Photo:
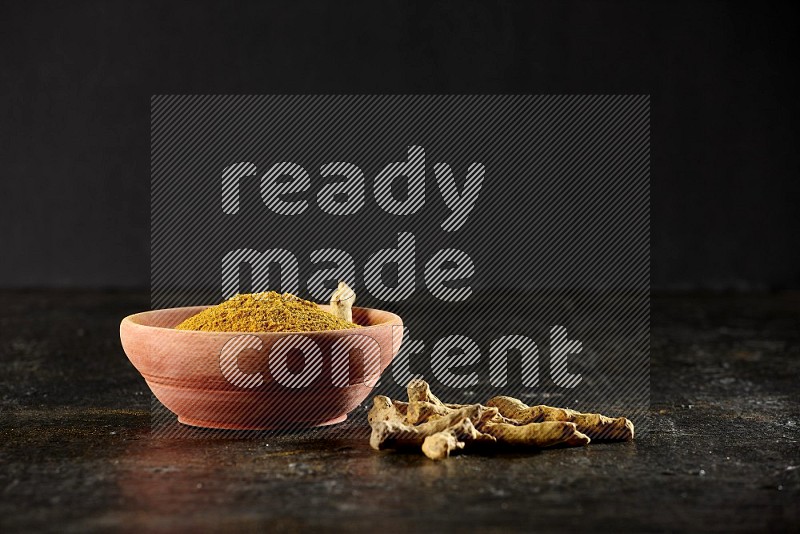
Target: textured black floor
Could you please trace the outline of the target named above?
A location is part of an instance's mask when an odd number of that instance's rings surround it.
[[[149,307],[146,293],[0,292],[0,530],[200,530],[222,528],[302,530],[308,528],[402,531],[428,530],[655,531],[799,531],[800,518],[800,295],[708,297],[653,297],[650,432],[634,442],[521,454],[465,455],[436,464],[414,454],[376,453],[361,439],[328,439],[324,432],[243,440],[155,439],[150,432],[150,395],[143,381],[124,356],[117,337],[120,317]]]

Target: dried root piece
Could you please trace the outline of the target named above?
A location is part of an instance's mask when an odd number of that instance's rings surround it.
[[[438,460],[446,458],[454,451],[459,450],[464,448],[466,442],[486,442],[493,443],[497,441],[495,437],[477,430],[471,419],[464,419],[460,423],[445,430],[431,435],[425,438],[422,445],[422,451],[429,459]]]
[[[498,396],[487,401],[487,406],[496,407],[502,416],[515,420],[522,424],[538,422],[558,421],[575,423],[578,431],[596,440],[623,441],[631,441],[634,437],[634,427],[632,422],[624,417],[612,418],[599,414],[583,413],[568,409],[550,407],[545,405],[529,406],[518,400],[511,397]]]
[[[408,404],[407,421],[411,424],[417,424],[441,417],[449,414],[463,407],[454,408],[450,408],[443,405],[425,401],[413,401]]]
[[[413,380],[407,387],[408,403],[390,399],[384,396],[376,396],[368,416],[372,431],[369,444],[376,449],[407,446],[419,446],[428,458],[436,460],[447,458],[454,452],[477,443],[500,443],[515,446],[546,448],[560,445],[569,446],[587,445],[593,439],[633,439],[633,424],[625,418],[610,418],[597,414],[585,414],[572,410],[540,406],[531,407],[514,398],[501,396],[490,399],[485,406],[478,404],[465,405],[444,403],[431,392],[427,383],[421,380]]]
[[[469,420],[473,428],[475,423],[486,419],[497,413],[495,408],[487,408],[480,405],[469,405],[440,418],[418,425],[412,425],[405,422],[394,420],[386,420],[372,424],[372,433],[370,439],[371,446],[376,449],[382,449],[392,446],[415,445],[421,445],[426,437],[462,424],[464,420]]]
[[[377,396],[373,398],[373,407],[368,413],[368,420],[371,426],[384,421],[391,421],[401,423],[405,423],[408,404],[404,402],[391,399],[385,396]]]
[[[331,313],[337,317],[346,321],[352,322],[352,307],[355,301],[355,293],[345,282],[340,281],[337,288],[332,294],[330,300]]]
[[[465,443],[458,440],[453,429],[449,429],[432,435],[425,438],[421,447],[423,453],[429,458],[433,460],[439,460],[447,458],[453,451],[464,448]]]
[[[498,442],[515,446],[526,446],[538,448],[545,448],[560,445],[577,446],[586,445],[591,441],[589,437],[579,432],[574,423],[566,422],[554,422],[532,423],[519,426],[510,424],[488,421],[480,428],[485,432],[495,437]]]
[[[417,424],[446,415],[454,411],[471,405],[444,403],[438,399],[431,391],[428,383],[420,379],[414,379],[407,385],[407,392],[409,400],[408,404],[407,421],[411,424]],[[495,412],[489,417],[492,421],[519,425],[520,423],[512,419],[505,417],[499,413]]]
[[[418,379],[414,379],[407,385],[407,391],[409,402],[409,406],[407,420],[410,424],[416,424],[424,422],[434,418],[440,417],[448,414],[463,407],[459,406],[448,407],[443,403],[431,392],[428,384],[424,380]]]
[[[427,382],[421,379],[412,379],[407,386],[407,392],[410,403],[421,401],[432,403],[438,405],[444,406],[445,404],[432,393]]]

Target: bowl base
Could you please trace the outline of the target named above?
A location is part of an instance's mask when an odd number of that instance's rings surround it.
[[[229,430],[245,430],[250,431],[273,430],[280,430],[308,428],[328,426],[340,423],[347,419],[347,414],[318,423],[304,422],[288,423],[284,425],[253,425],[255,426],[231,424],[223,422],[202,420],[178,416],[179,423],[189,426],[212,429]]]

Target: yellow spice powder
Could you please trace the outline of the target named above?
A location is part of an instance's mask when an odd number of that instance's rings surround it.
[[[281,294],[271,291],[262,293],[240,294],[218,305],[209,308],[185,320],[174,328],[181,330],[192,330],[226,332],[298,332],[321,331],[356,328],[360,325],[339,318],[332,314],[323,310],[316,304],[287,293]]]

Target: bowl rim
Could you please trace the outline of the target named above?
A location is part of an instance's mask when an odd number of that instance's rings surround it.
[[[356,328],[328,330],[271,332],[267,331],[215,331],[193,330],[179,330],[173,327],[158,326],[143,324],[137,320],[140,316],[174,312],[190,309],[207,309],[215,305],[199,305],[193,306],[167,308],[148,310],[131,314],[123,318],[120,324],[129,324],[139,328],[169,331],[190,335],[268,335],[284,336],[293,335],[314,335],[321,336],[339,333],[353,333],[379,329],[389,326],[403,326],[403,320],[395,313],[375,308],[353,307],[354,310],[374,311],[390,315],[388,321],[367,326],[360,325]]]

